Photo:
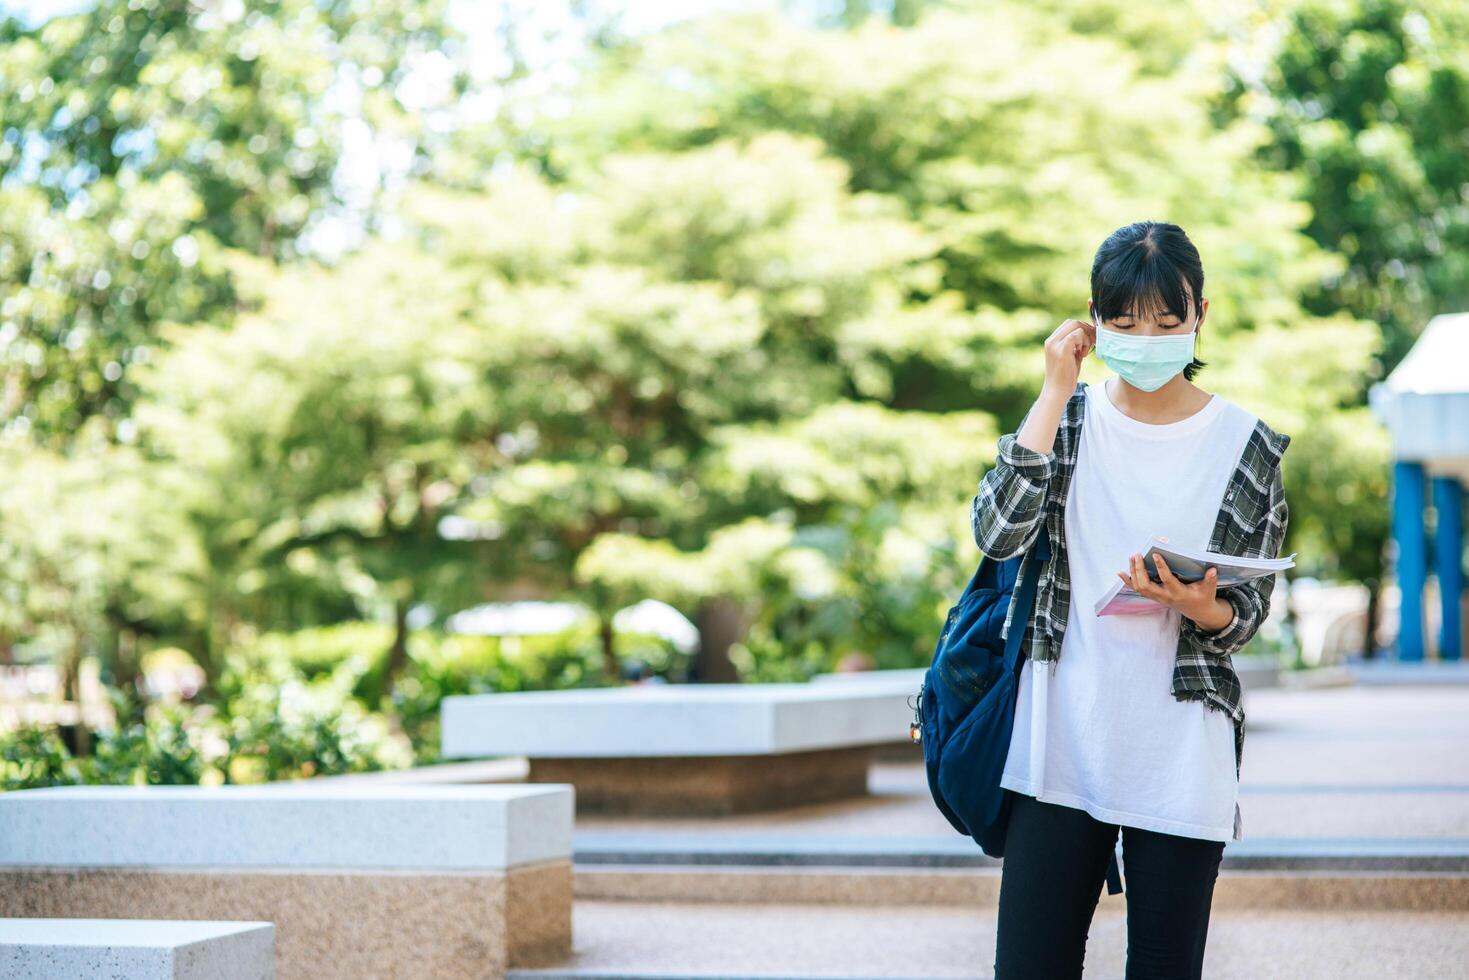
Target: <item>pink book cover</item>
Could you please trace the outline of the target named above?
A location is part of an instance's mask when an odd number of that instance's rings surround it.
[[[1167,609],[1163,605],[1145,597],[1128,588],[1124,587],[1096,612],[1096,616],[1117,615],[1135,615],[1161,612]]]

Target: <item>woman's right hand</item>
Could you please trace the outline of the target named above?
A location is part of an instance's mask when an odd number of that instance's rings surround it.
[[[1082,362],[1096,345],[1096,327],[1089,322],[1076,319],[1067,319],[1061,323],[1045,341],[1045,375],[1043,388],[1068,399],[1076,387]]]
[[[1045,376],[1041,393],[1023,420],[1015,439],[1016,445],[1040,453],[1052,453],[1066,407],[1075,392],[1082,361],[1095,346],[1095,326],[1077,319],[1067,319],[1060,324],[1045,341]]]

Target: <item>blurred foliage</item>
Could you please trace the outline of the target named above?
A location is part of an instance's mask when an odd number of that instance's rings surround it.
[[[89,759],[68,759],[33,731],[7,741],[8,779],[257,780],[372,769],[436,757],[438,704],[448,694],[618,684],[630,659],[675,682],[719,676],[720,660],[743,680],[804,679],[857,652],[884,668],[926,664],[935,624],[974,568],[967,506],[999,435],[1015,427],[1042,382],[1041,343],[1061,319],[1084,313],[1092,251],[1116,227],[1147,216],[1180,223],[1200,247],[1207,275],[1201,382],[1293,437],[1285,472],[1300,574],[1377,578],[1387,526],[1387,438],[1362,405],[1366,385],[1399,357],[1424,314],[1463,302],[1464,33],[1446,0],[1413,10],[1392,0],[1129,5],[1117,0],[901,3],[889,17],[853,2],[806,21],[772,12],[714,14],[634,37],[601,23],[576,72],[474,93],[443,6],[250,1],[207,8],[175,0],[112,0],[31,29],[0,21],[0,331],[6,483],[0,494],[0,654],[57,662],[73,684],[81,657],[99,656],[123,714]],[[448,634],[447,616],[491,598],[580,601],[593,620],[556,636],[480,639]],[[186,650],[207,675],[201,702],[170,714],[130,697],[150,649]],[[694,663],[663,640],[611,628],[616,612],[650,597],[671,604],[705,632]],[[474,96],[495,102],[492,122],[442,111]],[[399,168],[353,179],[350,150]],[[1089,358],[1082,380],[1108,376]]]
[[[1217,110],[1230,89],[1229,56],[1268,32],[1272,22],[1207,4],[1155,6],[1139,16],[1134,4],[1059,1],[1037,4],[955,4],[927,9],[909,30],[870,17],[852,31],[812,31],[767,13],[703,18],[645,38],[631,39],[570,94],[582,110],[546,124],[548,169],[563,175],[606,174],[606,148],[629,145],[683,157],[738,134],[755,143],[775,131],[810,134],[849,168],[849,188],[897,202],[936,247],[925,266],[930,278],[896,281],[888,307],[839,327],[837,352],[856,397],[932,414],[979,407],[995,413],[999,432],[1014,428],[1041,384],[1040,343],[1062,318],[1084,314],[1089,282],[1076,263],[1115,228],[1141,216],[1163,216],[1187,229],[1203,255],[1210,309],[1199,340],[1205,386],[1243,404],[1295,440],[1285,466],[1292,503],[1291,550],[1301,551],[1301,574],[1361,573],[1378,565],[1388,526],[1382,477],[1343,493],[1320,493],[1386,470],[1384,438],[1338,439],[1335,418],[1362,406],[1365,382],[1382,348],[1381,329],[1348,307],[1311,309],[1303,301],[1349,268],[1346,255],[1310,240],[1309,175],[1259,166],[1273,130],[1248,115],[1221,120]],[[703,225],[668,201],[648,214],[702,235]],[[1090,358],[1081,377],[1095,384],[1109,373]],[[1295,535],[1336,548],[1320,552],[1294,547]],[[742,186],[720,177],[721,191]]]
[[[279,657],[236,660],[220,684],[227,693],[225,708],[164,701],[147,704],[142,723],[120,723],[94,732],[92,752],[76,757],[56,729],[33,725],[0,735],[0,787],[9,790],[55,785],[114,784],[127,785],[253,783],[406,767],[415,763],[411,745],[384,714],[368,711],[336,676],[310,682]],[[122,691],[108,690],[118,719],[134,716]]]
[[[12,731],[0,731],[0,787],[7,791],[61,785],[85,785],[110,781],[98,773],[94,757],[73,758],[57,730],[41,726],[24,726]]]
[[[386,716],[369,710],[351,695],[351,676],[340,672],[309,682],[280,658],[239,658],[221,680],[222,706],[217,717],[227,751],[220,766],[225,783],[250,783],[406,767],[414,763],[411,748]]]
[[[1258,156],[1268,167],[1304,175],[1299,198],[1311,206],[1311,219],[1304,229],[1317,243],[1344,256],[1346,267],[1304,294],[1306,306],[1316,312],[1346,310],[1379,324],[1384,338],[1381,356],[1360,384],[1382,377],[1401,360],[1432,315],[1469,308],[1469,4],[1459,0],[1273,0],[1261,6],[1281,25],[1261,74],[1234,72],[1227,90],[1230,111],[1262,120],[1272,133]]]
[[[232,249],[284,261],[298,254],[301,236],[335,210],[372,210],[381,187],[333,180],[350,142],[397,144],[413,155],[424,141],[419,105],[406,98],[402,81],[415,65],[453,46],[457,36],[445,24],[445,0],[420,0],[412,4],[252,0],[206,5],[183,0],[102,0],[88,9],[31,27],[0,13],[0,366],[5,378],[0,416],[11,430],[64,442],[85,422],[96,419],[110,437],[136,394],[130,371],[154,352],[163,325],[228,322],[237,301],[225,254]]]
[[[604,618],[640,598],[660,598],[692,615],[712,596],[758,604],[757,563],[780,553],[791,528],[831,520],[835,506],[902,498],[912,520],[955,533],[973,462],[998,435],[986,413],[907,411],[861,395],[866,340],[889,315],[911,315],[956,334],[969,322],[950,300],[906,310],[901,283],[928,279],[931,242],[876,195],[851,195],[844,166],[822,157],[816,141],[773,134],[746,147],[721,144],[683,154],[608,158],[617,178],[563,191],[519,167],[483,194],[448,193],[423,185],[404,199],[405,235],[373,242],[331,270],[305,265],[267,278],[260,308],[227,330],[180,330],[170,351],[140,372],[146,392],[137,409],[141,443],[198,482],[183,498],[214,571],[237,585],[213,593],[215,624],[244,620],[276,628],[331,620],[342,601],[397,624],[394,649],[406,648],[406,612],[416,602],[448,612],[506,585],[583,599]],[[728,174],[732,185],[714,192],[705,178],[711,170]],[[615,655],[604,639],[604,674],[616,677]]]
[[[797,532],[795,545],[775,566],[775,572],[761,583],[766,596],[744,639],[730,652],[744,680],[755,682],[809,681],[814,675],[831,671],[843,656],[860,654],[876,669],[904,669],[923,664],[932,656],[933,624],[963,589],[972,571],[956,560],[952,546],[935,547],[903,534],[901,506],[886,500],[870,508],[845,507],[842,526],[812,526]]]
[[[228,700],[241,695],[235,688],[246,678],[271,671],[309,686],[322,685],[348,696],[368,711],[380,711],[409,742],[416,765],[438,759],[438,712],[442,698],[452,695],[601,686],[600,654],[594,629],[583,627],[542,636],[472,636],[427,629],[412,631],[408,637],[408,663],[395,688],[389,691],[384,672],[393,629],[385,624],[347,623],[283,633],[264,633],[246,649],[229,654],[230,671],[221,685]],[[620,646],[661,652],[647,658],[666,675],[679,667],[664,642],[626,632],[618,637]]]
[[[125,785],[252,783],[390,769],[439,762],[439,710],[442,699],[451,695],[601,686],[600,652],[594,630],[579,628],[548,636],[483,637],[418,630],[410,635],[410,668],[390,698],[383,693],[381,672],[392,628],[381,624],[347,623],[329,627],[262,635],[246,648],[229,650],[216,704],[191,704],[165,700],[146,705],[145,721],[103,728],[95,733],[92,752],[74,756],[57,729],[31,725],[0,735],[0,790],[107,783]],[[620,645],[635,651],[665,680],[676,680],[686,665],[665,641],[631,632],[619,636]],[[108,689],[113,709],[120,719],[137,714],[123,691]]]

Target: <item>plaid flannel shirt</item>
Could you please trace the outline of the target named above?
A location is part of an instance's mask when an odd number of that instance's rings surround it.
[[[1018,444],[1016,437],[1025,424],[999,438],[996,465],[983,476],[971,505],[971,522],[975,540],[983,554],[1000,561],[1028,551],[1043,528],[1049,536],[1052,557],[1040,569],[1035,607],[1022,640],[1022,650],[1035,662],[1049,662],[1053,671],[1061,650],[1071,601],[1064,523],[1065,507],[1081,436],[1087,383],[1080,380],[1063,413],[1052,452],[1043,454]],[[1207,631],[1183,616],[1170,689],[1177,700],[1201,700],[1207,708],[1224,711],[1234,722],[1237,776],[1242,762],[1245,722],[1240,684],[1230,656],[1246,645],[1269,614],[1274,574],[1217,591],[1235,610],[1231,622],[1219,631]],[[1291,438],[1257,420],[1220,503],[1208,550],[1231,555],[1265,558],[1278,557],[1289,521],[1280,463]],[[1017,605],[1013,595],[1001,634],[1007,637]],[[1236,805],[1234,839],[1240,838],[1241,817]]]

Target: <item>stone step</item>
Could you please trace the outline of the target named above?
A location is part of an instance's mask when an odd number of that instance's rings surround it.
[[[1348,659],[1342,666],[1349,671],[1355,683],[1374,685],[1441,685],[1446,684],[1469,685],[1469,660],[1440,660],[1406,661],[1384,658],[1368,660],[1359,657]]]
[[[577,867],[596,865],[788,866],[935,868],[998,868],[1002,860],[985,855],[971,839],[955,834],[943,837],[911,836],[806,835],[791,833],[715,833],[707,832],[574,830],[573,861]],[[1220,870],[1469,872],[1469,837],[1260,837],[1227,842]]]
[[[130,980],[276,980],[276,945],[274,924],[267,921],[169,920],[118,918],[0,917],[0,975],[13,980],[71,980],[82,977],[126,978]]]
[[[754,905],[787,903],[819,906],[926,905],[980,909],[996,906],[1002,876],[998,869],[934,869],[910,872],[890,869],[722,868],[655,866],[600,867],[576,868],[572,892],[575,899],[659,902],[742,902]],[[1469,912],[1469,875],[1455,872],[1296,872],[1220,871],[1213,905],[1222,908],[1302,910],[1415,909]]]
[[[1002,864],[962,838],[815,838],[781,835],[652,834],[578,831],[574,840],[574,897],[579,901],[796,903],[821,906],[924,905],[986,909],[997,904]],[[1239,909],[1432,910],[1469,912],[1469,839],[1355,838],[1325,839],[1278,838],[1236,841],[1226,846],[1214,906]]]
[[[992,977],[996,919],[993,910],[905,904],[815,907],[797,904],[607,902],[577,899],[573,915],[573,954],[564,963],[541,969],[511,969],[509,980],[670,980],[769,980],[797,978],[912,980]],[[1464,976],[1469,957],[1469,913],[1367,910],[1346,912],[1221,909],[1215,902],[1203,974],[1215,980],[1289,976],[1293,980]],[[1124,896],[1102,896],[1088,936],[1086,978],[1123,978],[1125,969],[1126,929]]]

